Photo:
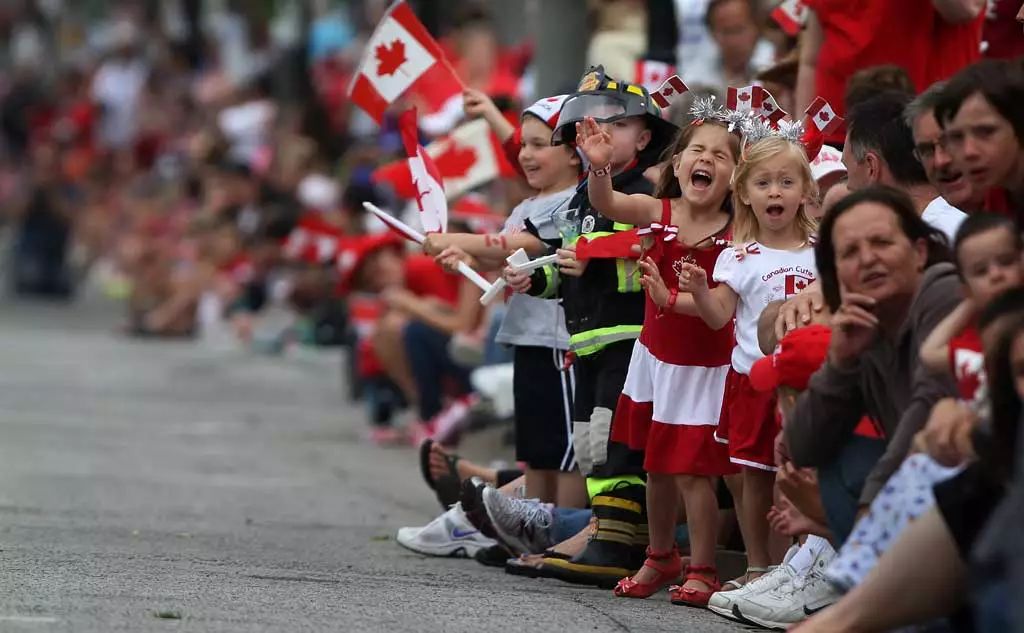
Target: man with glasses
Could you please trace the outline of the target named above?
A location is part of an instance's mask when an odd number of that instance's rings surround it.
[[[935,116],[935,107],[941,98],[945,82],[938,82],[930,87],[913,100],[905,109],[904,120],[912,131],[914,146],[914,154],[921,164],[929,181],[949,204],[959,209],[969,211],[981,210],[984,202],[984,192],[979,192],[971,183],[962,169],[955,163],[947,145],[943,132]]]
[[[878,183],[904,191],[912,200],[916,210],[927,223],[943,232],[952,244],[956,232],[966,215],[943,198],[938,188],[930,180],[917,154],[934,156],[938,146],[923,144],[916,149],[912,132],[904,117],[904,112],[912,98],[909,94],[897,91],[887,91],[879,94],[852,107],[847,118],[847,135],[843,153],[843,161],[848,171],[848,187],[852,192]]]

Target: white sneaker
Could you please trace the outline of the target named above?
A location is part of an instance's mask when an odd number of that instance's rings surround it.
[[[472,557],[481,549],[496,545],[495,541],[482,535],[467,519],[461,507],[461,503],[456,503],[447,511],[423,527],[404,527],[399,529],[396,539],[399,544],[415,552],[429,556],[448,557]]]
[[[735,613],[745,620],[769,629],[784,630],[838,601],[841,595],[826,579],[824,573],[834,553],[830,548],[818,556],[807,574],[789,583],[785,583],[770,591],[748,596],[736,601],[734,605]]]
[[[800,545],[793,545],[787,552],[781,565],[770,568],[769,572],[757,578],[736,590],[717,592],[712,595],[708,604],[708,608],[715,613],[732,620],[741,621],[734,612],[734,605],[737,599],[756,593],[771,590],[786,582],[791,582],[796,576],[796,572],[787,564],[800,549]]]

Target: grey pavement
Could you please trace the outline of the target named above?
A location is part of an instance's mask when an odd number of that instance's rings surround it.
[[[398,526],[425,524],[439,512],[436,502],[419,478],[413,449],[379,449],[364,442],[363,412],[344,401],[338,358],[316,362],[258,357],[186,343],[131,341],[112,334],[118,312],[96,301],[69,307],[4,302],[0,304],[0,631],[164,632],[359,631],[487,632],[492,631],[612,631],[717,632],[744,630],[709,613],[670,605],[664,595],[644,601],[616,600],[609,591],[574,587],[554,581],[514,578],[470,560],[424,558],[400,548],[393,539]]]

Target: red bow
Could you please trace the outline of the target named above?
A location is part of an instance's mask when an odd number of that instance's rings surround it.
[[[662,241],[669,242],[676,239],[679,231],[678,227],[674,225],[664,225],[658,222],[654,222],[650,226],[638,229],[637,235],[641,236],[648,235],[662,235]]]

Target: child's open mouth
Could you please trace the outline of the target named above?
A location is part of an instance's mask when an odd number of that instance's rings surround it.
[[[774,204],[767,207],[766,212],[768,216],[773,218],[777,218],[783,215],[786,209],[781,205]]]
[[[691,172],[691,183],[694,188],[701,190],[709,188],[713,182],[713,178],[709,171],[698,169]]]

